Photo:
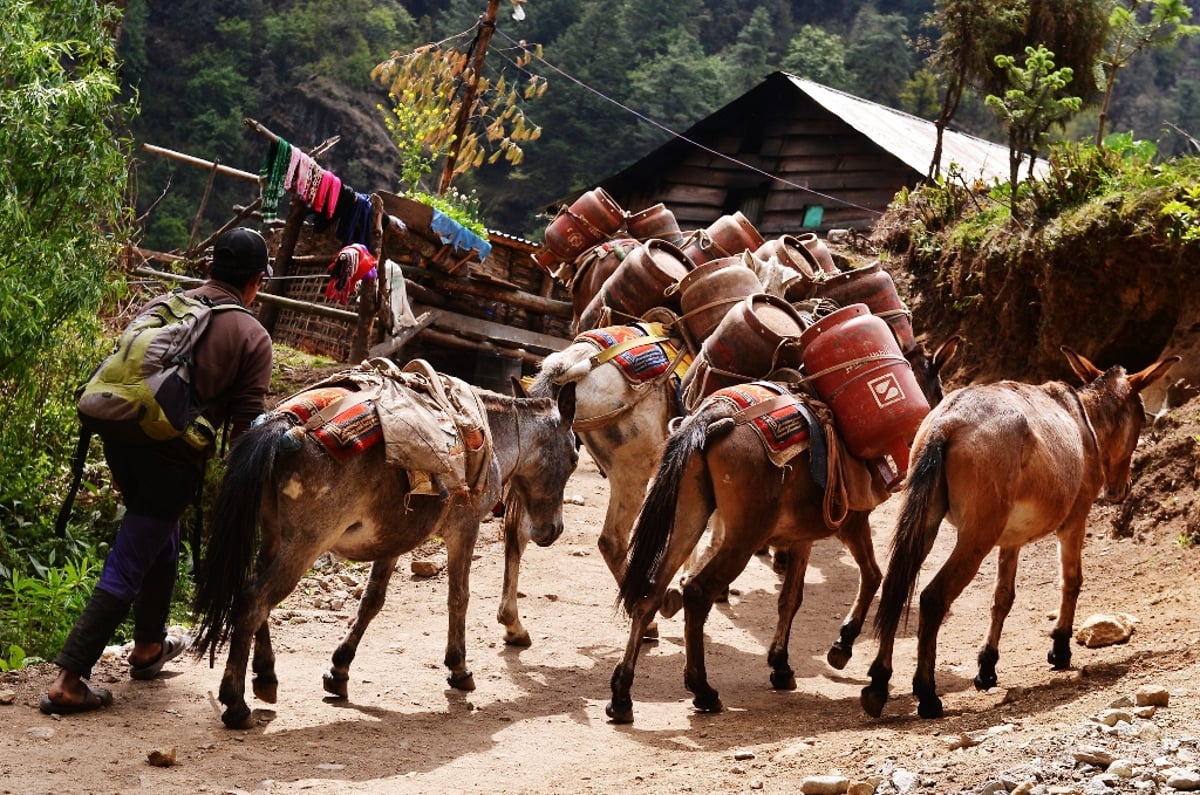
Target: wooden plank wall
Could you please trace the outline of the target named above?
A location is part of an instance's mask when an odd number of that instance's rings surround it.
[[[789,84],[752,93],[708,119],[697,141],[737,161],[689,146],[680,160],[672,162],[665,156],[660,166],[647,168],[636,188],[610,190],[619,204],[631,211],[662,201],[674,214],[684,231],[704,227],[733,210],[741,210],[766,238],[806,231],[801,224],[806,208],[818,204],[824,209],[819,234],[836,227],[868,230],[902,187],[915,185],[920,175]]]

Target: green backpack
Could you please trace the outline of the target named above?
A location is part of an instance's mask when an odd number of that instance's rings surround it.
[[[192,353],[196,342],[207,328],[214,312],[228,310],[250,311],[236,303],[215,303],[205,297],[187,296],[182,289],[175,289],[161,302],[136,317],[118,337],[113,352],[100,365],[80,390],[77,407],[84,428],[113,438],[135,443],[181,439],[197,451],[207,451],[216,441],[217,431],[202,413],[204,407],[194,404],[192,392]]]

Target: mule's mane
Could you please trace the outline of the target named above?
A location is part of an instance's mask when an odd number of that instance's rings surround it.
[[[556,406],[556,401],[552,397],[518,398],[478,387],[473,387],[474,391],[484,405],[487,410],[515,410],[519,404],[524,405],[531,405],[541,410]]]

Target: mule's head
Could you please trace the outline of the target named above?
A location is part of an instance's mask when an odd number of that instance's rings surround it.
[[[562,507],[566,485],[578,462],[579,455],[575,435],[571,428],[575,412],[575,383],[567,383],[558,391],[555,407],[528,423],[523,417],[519,427],[520,446],[526,453],[522,455],[508,481],[506,502],[517,499],[530,526],[530,538],[539,545],[547,546],[557,539],[563,530]]]
[[[1145,420],[1145,412],[1141,392],[1164,375],[1181,357],[1175,356],[1157,362],[1130,376],[1120,365],[1102,371],[1081,355],[1064,346],[1060,349],[1066,355],[1073,370],[1086,384],[1079,394],[1089,432],[1095,442],[1103,482],[1098,498],[1115,503],[1126,498],[1131,490],[1130,472],[1132,456]]]
[[[923,345],[918,345],[904,355],[924,395],[931,408],[941,402],[943,395],[941,372],[945,365],[956,354],[962,337],[954,335],[942,343],[931,356]]]

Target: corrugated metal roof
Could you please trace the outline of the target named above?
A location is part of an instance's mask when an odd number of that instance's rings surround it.
[[[874,102],[869,101],[790,74],[785,74],[790,81],[813,100],[919,173],[927,173],[932,159],[936,136],[936,127],[932,122]],[[957,163],[966,178],[999,179],[1006,182],[1009,176],[1008,147],[963,133],[947,129],[943,137],[942,170],[943,174],[951,163]],[[1044,176],[1047,166],[1046,161],[1039,159],[1033,169],[1036,176]],[[1023,179],[1027,172],[1027,165],[1023,165],[1020,174]]]

